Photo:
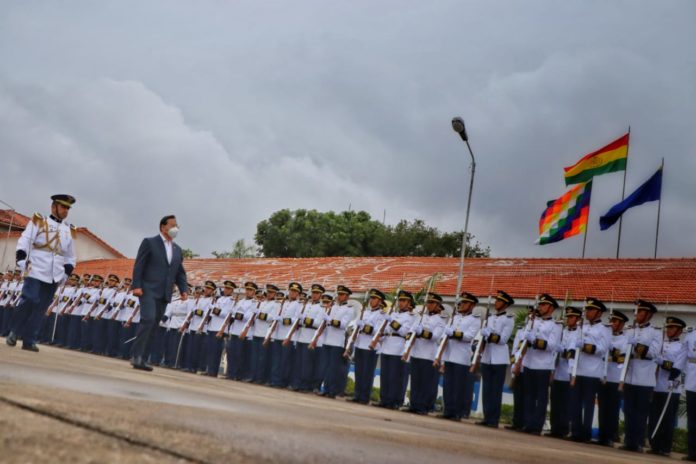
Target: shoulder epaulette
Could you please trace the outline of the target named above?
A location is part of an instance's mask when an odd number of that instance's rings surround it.
[[[77,237],[77,227],[71,224],[69,227],[70,227],[70,231],[72,239],[75,240]]]
[[[688,327],[687,329],[687,333],[689,333],[693,332],[694,328],[692,327]]]
[[[473,317],[478,318],[482,317],[481,316],[480,314],[473,314]]]
[[[562,325],[565,323],[562,321],[556,320],[558,321],[555,321],[556,324]]]
[[[511,318],[512,318],[515,316],[511,314],[506,314],[506,317]]]
[[[32,218],[32,222],[35,224],[33,225],[38,225],[38,223],[44,220],[44,217],[40,214],[37,212],[36,214],[35,212]]]

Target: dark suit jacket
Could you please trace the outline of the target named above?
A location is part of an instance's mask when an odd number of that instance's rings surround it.
[[[172,297],[173,287],[175,283],[181,293],[188,291],[186,275],[183,265],[182,249],[175,243],[172,244],[172,261],[168,264],[164,242],[160,235],[145,238],[140,246],[135,260],[132,279],[132,288],[141,288],[143,292],[143,297],[164,300],[169,303]]]

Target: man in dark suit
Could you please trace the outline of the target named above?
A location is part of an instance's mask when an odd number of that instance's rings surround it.
[[[175,215],[164,216],[160,222],[160,232],[157,236],[145,238],[140,246],[134,263],[132,287],[134,296],[140,297],[140,315],[141,319],[131,351],[131,364],[136,369],[151,371],[152,367],[146,363],[155,326],[163,317],[166,306],[171,300],[174,284],[178,287],[183,301],[187,299],[188,287],[181,248],[173,241],[179,230]]]

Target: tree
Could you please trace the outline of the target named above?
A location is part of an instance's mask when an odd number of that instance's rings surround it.
[[[315,210],[307,210],[301,209],[294,211],[283,209],[272,214],[269,218],[258,223],[255,240],[263,256],[272,257],[360,256],[440,256],[447,257],[460,255],[463,232],[459,231],[443,233],[436,228],[427,226],[424,221],[417,219],[412,222],[403,220],[394,226],[387,226],[371,218],[369,214],[363,211],[346,211],[339,213],[331,212],[321,213]],[[491,250],[474,241],[473,235],[467,234],[467,257],[489,256]]]
[[[231,251],[224,251],[220,252],[216,251],[213,251],[210,253],[218,259],[227,258],[247,258],[254,257],[258,256],[257,250],[254,245],[246,245],[244,238],[236,240]]]
[[[199,255],[195,253],[190,249],[182,249],[182,255],[183,259],[193,259],[199,256]]]

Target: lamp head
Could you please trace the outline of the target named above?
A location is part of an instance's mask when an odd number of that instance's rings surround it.
[[[454,117],[452,120],[452,127],[455,132],[457,132],[464,141],[468,141],[468,137],[465,126],[464,120],[460,117]]]

